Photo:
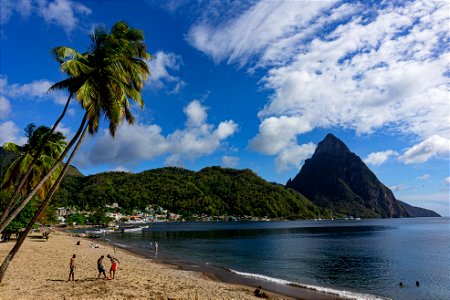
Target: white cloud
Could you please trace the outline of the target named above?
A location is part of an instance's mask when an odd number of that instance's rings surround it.
[[[234,168],[239,165],[239,157],[231,156],[223,156],[222,159],[222,166],[227,167]]]
[[[3,123],[0,123],[0,146],[7,142],[12,142],[21,145],[25,144],[28,140],[22,135],[18,135],[21,131],[16,125],[13,121],[7,121]]]
[[[62,91],[56,91],[48,92],[48,90],[54,83],[50,81],[44,79],[36,80],[30,83],[20,84],[15,83],[13,84],[9,84],[5,76],[0,76],[0,96],[8,98],[12,98],[26,100],[51,100],[57,104],[64,105],[67,100],[67,95]]]
[[[79,160],[84,166],[91,164],[95,165],[102,164],[118,164],[125,167],[136,163],[143,160],[149,160],[164,155],[168,155],[165,160],[165,165],[175,166],[179,166],[183,165],[184,160],[194,160],[202,156],[209,155],[213,153],[223,146],[223,142],[237,131],[238,127],[232,120],[220,122],[216,129],[214,125],[206,123],[207,116],[206,111],[206,107],[202,106],[197,100],[193,100],[184,110],[187,117],[186,127],[183,129],[179,129],[166,136],[162,135],[162,128],[154,124],[148,125],[140,123],[133,125],[124,125],[119,127],[113,140],[106,130],[101,136],[95,139],[93,146],[87,153],[83,153]]]
[[[29,16],[31,12],[32,6],[31,0],[0,0],[0,24],[4,24],[8,22],[13,14],[14,13],[16,12],[25,17]]]
[[[201,105],[199,101],[194,100],[183,110],[187,116],[186,128],[182,130],[177,130],[167,136],[170,146],[171,157],[168,158],[168,161],[175,161],[179,159],[186,158],[190,160],[194,160],[201,156],[209,155],[216,151],[221,145],[222,141],[233,135],[237,131],[238,127],[234,121],[230,120],[220,122],[216,129],[212,124],[206,123],[207,116],[206,112],[207,108]]]
[[[89,161],[94,164],[104,164],[113,163],[125,166],[131,162],[148,159],[152,159],[163,154],[168,150],[169,146],[161,132],[161,128],[156,125],[137,124],[133,125],[124,124],[118,128],[114,140],[109,134],[106,129],[101,136],[96,139],[93,147],[88,155]]]
[[[0,5],[2,8],[0,11],[0,24],[6,24],[14,13],[18,13],[23,17],[27,17],[34,13],[40,16],[48,23],[57,25],[63,28],[66,32],[70,32],[80,25],[80,18],[91,14],[91,9],[79,2],[68,0],[56,0],[52,1],[46,0],[39,0],[35,1],[27,0],[14,1],[8,0],[0,0]]]
[[[120,172],[125,172],[130,173],[132,172],[128,169],[122,166],[117,166],[117,167],[111,170],[111,171]]]
[[[185,107],[183,111],[187,116],[187,126],[198,126],[204,123],[207,117],[206,109],[204,108],[198,100],[194,100]]]
[[[185,86],[185,82],[178,77],[171,74],[170,70],[174,71],[178,71],[181,64],[182,64],[181,57],[173,53],[167,53],[162,51],[158,51],[154,56],[152,60],[148,61],[148,63],[151,75],[152,75],[149,80],[149,86],[154,89],[160,89],[164,87],[171,89],[170,93],[177,93]]]
[[[300,117],[290,117],[282,116],[280,117],[270,117],[262,121],[259,127],[259,132],[257,136],[250,141],[249,145],[250,149],[267,155],[277,155],[275,160],[277,172],[289,170],[292,167],[299,169],[303,161],[307,158],[312,155],[316,147],[312,142],[304,145],[298,145],[297,140],[297,135],[311,130],[310,124]]]
[[[409,189],[411,189],[411,187],[405,184],[401,184],[397,185],[389,186],[389,190],[390,188],[393,192],[397,192]]]
[[[66,127],[61,121],[58,125],[56,130],[60,132],[65,136],[67,141],[70,141],[72,138],[74,134],[71,128],[70,127]]]
[[[366,164],[370,164],[376,166],[378,166],[384,163],[388,160],[390,156],[395,156],[399,153],[393,150],[385,150],[387,151],[376,152],[370,153],[364,160],[364,161]]]
[[[251,148],[269,155],[277,155],[284,144],[292,144],[301,133],[318,128],[332,128],[337,127],[354,129],[358,134],[368,134],[381,129],[414,137],[423,142],[435,136],[450,136],[450,103],[448,99],[449,49],[446,42],[449,38],[448,26],[449,19],[449,1],[407,1],[397,5],[388,2],[382,5],[367,2],[349,3],[321,1],[317,2],[259,1],[225,21],[219,17],[214,20],[204,18],[189,30],[188,40],[193,46],[209,55],[217,62],[237,63],[250,69],[258,68],[266,73],[262,80],[263,87],[273,92],[269,101],[258,115],[261,119],[260,132],[250,143]],[[273,146],[269,141],[270,131],[266,128],[268,123],[274,123],[273,118],[301,119],[303,124],[307,124],[307,130],[288,130],[282,133],[285,137],[276,137]],[[421,159],[409,159],[409,152],[402,156],[404,162],[423,162],[431,157],[443,154],[437,154],[432,151]]]
[[[450,186],[450,177],[446,177],[443,181],[445,183]]]
[[[311,142],[303,145],[294,145],[288,148],[281,151],[276,158],[275,162],[276,164],[276,168],[277,172],[280,172],[290,170],[293,166],[297,170],[299,170],[304,161],[312,156],[317,146]]]
[[[449,159],[450,151],[450,139],[442,137],[438,135],[434,135],[406,150],[403,155],[401,155],[398,159],[406,164],[421,163],[425,162],[434,157],[440,157],[444,158]]]
[[[235,17],[220,24],[213,24],[213,20],[204,20],[191,28],[188,34],[188,41],[195,47],[211,56],[217,62],[225,60],[229,63],[238,63],[242,66],[246,64],[255,55],[270,51],[272,46],[282,44],[296,33],[296,29],[305,27],[312,18],[324,8],[334,4],[330,1],[320,1],[310,2],[306,6],[303,2],[281,1],[260,1],[249,9],[245,11],[240,15]],[[224,8],[221,10],[225,11],[228,9]]]
[[[429,174],[424,174],[415,178],[418,180],[427,180],[432,177],[431,176],[430,174]]]
[[[10,102],[4,96],[0,95],[0,119],[2,119],[6,118],[9,114],[11,106],[10,107]]]
[[[51,23],[58,25],[62,27],[68,32],[69,32],[76,28],[79,24],[79,20],[78,18],[84,15],[88,15],[92,12],[89,8],[82,4],[77,2],[66,0],[56,0],[52,2],[43,0],[38,2],[37,10],[40,16],[42,16],[46,22]]]
[[[310,131],[311,129],[310,124],[300,117],[290,117],[283,116],[279,117],[270,117],[263,120],[259,127],[259,134],[251,140],[249,145],[252,150],[260,152],[269,155],[277,154],[287,147],[297,145],[296,138],[298,134]]]

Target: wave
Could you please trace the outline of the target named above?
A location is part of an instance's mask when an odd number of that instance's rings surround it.
[[[254,278],[275,283],[288,286],[301,288],[305,288],[307,289],[334,295],[342,297],[347,299],[364,300],[390,300],[390,298],[387,298],[369,294],[352,292],[344,290],[339,290],[330,288],[299,283],[281,279],[267,276],[266,275],[250,273],[242,272],[231,269],[227,269],[233,273],[245,277]]]

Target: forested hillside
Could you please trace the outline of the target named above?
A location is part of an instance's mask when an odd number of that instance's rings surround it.
[[[232,215],[267,216],[273,218],[313,218],[319,215],[324,216],[328,214],[324,210],[319,208],[297,192],[263,180],[250,170],[239,170],[216,167],[209,167],[196,172],[178,168],[163,168],[151,170],[136,174],[121,172],[107,172],[85,177],[77,177],[69,176],[65,178],[53,201],[54,206],[75,206],[82,209],[92,210],[116,202],[123,208],[127,209],[136,208],[143,208],[151,204],[156,204],[174,212],[187,216],[194,214],[204,213],[210,215]]]

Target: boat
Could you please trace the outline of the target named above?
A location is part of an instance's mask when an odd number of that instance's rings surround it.
[[[90,230],[85,230],[84,232],[85,234],[100,235],[105,235],[103,234],[114,232],[114,230],[112,229],[94,229]]]
[[[122,226],[118,228],[120,229],[119,230],[124,233],[127,232],[139,232],[143,230],[143,229],[147,227],[148,226],[141,226],[137,227],[129,226]]]

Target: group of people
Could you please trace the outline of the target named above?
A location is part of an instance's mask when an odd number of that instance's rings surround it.
[[[106,257],[110,259],[111,265],[109,272],[109,277],[107,277],[103,263],[104,255],[101,255],[99,259],[97,261],[98,276],[98,280],[103,273],[104,279],[110,280],[115,278],[115,273],[117,269],[117,263],[120,263],[118,259],[108,254]],[[68,281],[75,281],[74,277],[76,266],[75,267],[75,262],[76,254],[73,254],[70,260],[70,268],[69,277]]]

